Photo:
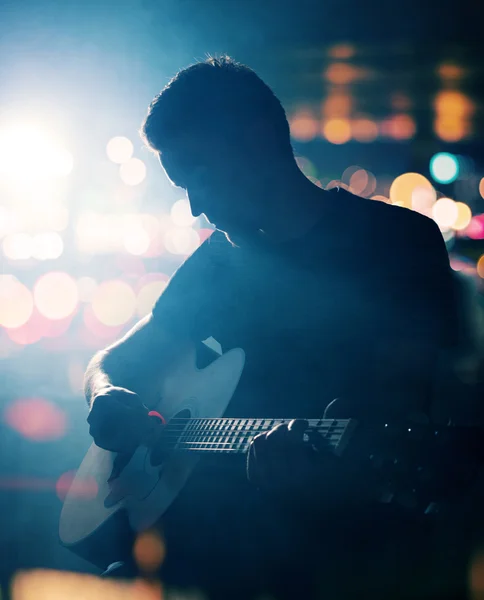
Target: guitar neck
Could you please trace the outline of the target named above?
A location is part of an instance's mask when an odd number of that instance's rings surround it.
[[[247,452],[252,438],[258,434],[269,430],[281,423],[288,423],[292,419],[278,419],[218,418],[214,419],[206,418],[173,418],[163,430],[164,442],[170,449],[179,452],[193,452],[199,454],[213,453],[236,454],[243,454]],[[342,454],[356,425],[356,421],[349,419],[307,419],[310,428],[315,430],[325,439],[336,454]]]

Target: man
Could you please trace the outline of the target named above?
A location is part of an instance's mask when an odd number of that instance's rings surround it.
[[[109,450],[130,452],[153,428],[146,409],[155,404],[156,382],[183,340],[203,341],[212,336],[225,350],[240,346],[246,351],[246,367],[227,416],[321,418],[328,404],[327,417],[354,417],[363,422],[422,417],[431,410],[433,378],[441,353],[451,353],[457,342],[457,321],[453,286],[445,244],[435,222],[412,211],[362,199],[338,188],[327,192],[312,184],[300,171],[294,159],[285,111],[269,87],[250,69],[225,57],[197,63],[181,71],[152,102],[141,133],[173,184],[186,189],[193,215],[205,214],[218,230],[177,271],[151,313],[121,340],[94,357],[86,372],[86,395],[92,407],[88,420],[95,443]],[[409,565],[403,558],[425,546],[419,526],[366,506],[365,478],[350,477],[342,484],[339,465],[322,446],[309,451],[302,441],[303,422],[297,421],[255,439],[248,463],[249,484],[243,469],[219,467],[202,462],[163,520],[168,555],[162,577],[167,584],[201,588],[214,598],[252,597],[258,594],[346,597],[376,593],[415,592],[416,563]]]

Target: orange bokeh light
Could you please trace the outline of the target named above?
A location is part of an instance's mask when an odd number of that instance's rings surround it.
[[[345,117],[349,116],[351,112],[353,103],[352,98],[348,93],[341,92],[332,92],[327,96],[322,104],[322,113],[325,118],[329,119]]]
[[[374,141],[378,136],[378,125],[373,121],[369,119],[362,118],[353,120],[351,124],[352,132],[352,137],[356,140],[360,142],[366,143]]]
[[[7,424],[23,436],[34,441],[48,441],[58,439],[64,436],[66,432],[67,420],[65,412],[52,403],[42,398],[27,398],[16,400],[7,406],[4,413],[4,419]]]
[[[341,43],[333,46],[328,50],[328,56],[334,59],[345,60],[352,58],[355,54],[356,51],[354,46],[350,44],[346,43]]]
[[[331,143],[338,145],[348,142],[351,138],[351,125],[349,119],[329,119],[323,126],[323,136]]]
[[[296,140],[304,142],[310,141],[318,135],[319,127],[318,121],[309,113],[305,112],[301,112],[293,116],[290,120],[290,126],[291,136]]]
[[[360,70],[351,65],[346,63],[331,63],[328,67],[325,73],[325,78],[331,83],[339,85],[343,85],[348,84],[354,81],[360,77]]]
[[[149,572],[155,572],[161,565],[165,557],[166,551],[165,545],[160,535],[157,531],[147,531],[139,534],[136,539],[133,549],[133,555],[138,566],[143,570]]]

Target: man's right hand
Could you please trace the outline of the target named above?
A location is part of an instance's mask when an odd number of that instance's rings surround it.
[[[94,397],[91,410],[87,419],[90,426],[90,434],[98,447],[114,452],[121,452],[132,453],[140,443],[148,438],[153,428],[153,423],[148,414],[148,410],[142,403],[138,395],[124,388],[112,386],[104,389]]]

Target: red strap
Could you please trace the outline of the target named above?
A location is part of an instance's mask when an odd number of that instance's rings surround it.
[[[148,416],[153,417],[155,417],[161,420],[163,425],[166,425],[166,421],[165,419],[159,412],[155,411],[149,411],[148,414]]]

